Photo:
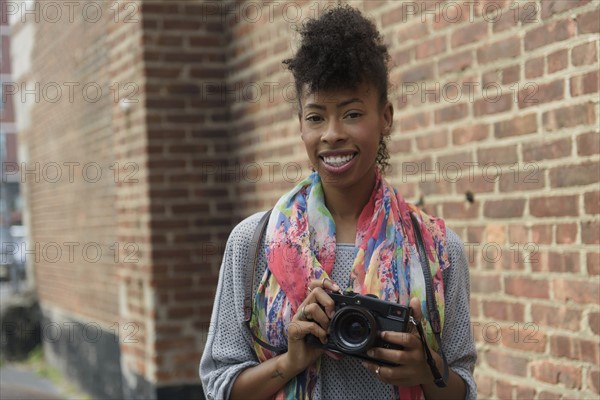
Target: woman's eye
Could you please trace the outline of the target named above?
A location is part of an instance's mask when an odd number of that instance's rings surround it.
[[[306,120],[312,122],[318,122],[322,120],[322,118],[320,116],[316,115],[310,115],[306,117]]]
[[[354,119],[360,117],[362,114],[358,112],[351,112],[347,114],[346,113],[346,117],[351,118],[349,119]]]

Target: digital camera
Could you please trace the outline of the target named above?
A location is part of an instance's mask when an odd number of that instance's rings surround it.
[[[313,345],[321,347],[331,351],[387,365],[394,365],[389,362],[369,357],[365,352],[374,347],[402,350],[402,346],[393,344],[382,340],[379,335],[379,331],[386,331],[407,332],[411,313],[410,308],[394,303],[381,300],[374,295],[368,295],[364,296],[347,290],[344,294],[338,293],[328,293],[335,303],[335,313],[330,322],[327,343],[323,344],[315,335],[307,335],[307,342]]]

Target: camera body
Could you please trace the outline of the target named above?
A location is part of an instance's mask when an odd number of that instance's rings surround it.
[[[319,339],[312,335],[307,335],[308,343],[324,348],[330,351],[363,359],[376,362],[380,364],[394,365],[387,361],[375,359],[365,354],[370,348],[377,347],[402,350],[402,346],[393,344],[382,340],[379,335],[379,331],[386,331],[407,332],[411,314],[411,308],[394,303],[381,300],[372,294],[364,296],[347,290],[344,294],[338,293],[328,293],[335,303],[335,313],[330,322],[327,344],[322,344]]]

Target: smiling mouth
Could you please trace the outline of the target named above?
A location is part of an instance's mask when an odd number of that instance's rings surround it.
[[[349,154],[341,156],[331,156],[321,157],[325,164],[335,167],[340,167],[346,164],[352,160],[352,159],[358,154],[354,153],[353,154]]]

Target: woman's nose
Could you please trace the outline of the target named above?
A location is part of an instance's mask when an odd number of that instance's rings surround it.
[[[327,125],[326,129],[322,135],[321,141],[330,144],[345,140],[346,136],[340,123],[335,119],[330,119],[330,121]]]

